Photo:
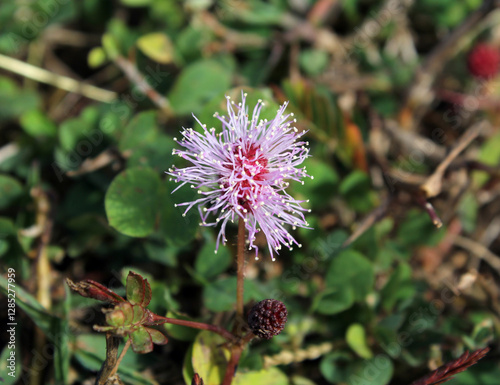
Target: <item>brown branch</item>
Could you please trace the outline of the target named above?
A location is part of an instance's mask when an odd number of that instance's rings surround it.
[[[432,89],[435,79],[449,59],[456,54],[458,44],[464,36],[483,20],[485,17],[499,5],[497,0],[484,0],[482,6],[471,14],[446,38],[430,53],[415,77],[407,95],[407,99],[400,113],[400,120],[403,126],[410,130],[414,129],[427,109],[435,98],[435,94]]]
[[[432,175],[420,186],[420,190],[425,194],[426,198],[431,198],[436,196],[442,191],[442,182],[444,174],[450,165],[467,146],[476,138],[477,138],[484,129],[487,121],[482,121],[477,123],[468,129],[459,139],[457,144],[449,153],[437,167]]]
[[[392,196],[388,196],[385,200],[366,217],[356,229],[342,245],[342,247],[347,247],[360,237],[366,231],[377,222],[384,218],[387,215],[388,209],[392,200]]]
[[[117,365],[118,361],[118,349],[120,341],[120,338],[114,336],[109,331],[106,335],[106,357],[104,362],[97,376],[96,380],[95,385],[103,385],[124,384],[115,373],[115,369]]]
[[[161,95],[155,90],[151,86],[148,82],[145,77],[137,68],[133,63],[122,56],[117,56],[114,60],[114,62],[124,73],[129,80],[145,95],[164,112],[168,116],[174,115],[169,102],[165,97]]]
[[[411,383],[410,385],[436,385],[444,383],[452,379],[453,376],[468,369],[471,366],[475,364],[487,354],[490,349],[487,346],[486,348],[477,350],[471,353],[467,351],[458,358],[440,367],[424,377]]]

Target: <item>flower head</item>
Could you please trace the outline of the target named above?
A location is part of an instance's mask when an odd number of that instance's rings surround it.
[[[182,184],[173,191],[186,184],[197,190],[200,198],[190,202],[181,203],[175,206],[187,206],[183,215],[197,204],[203,226],[221,225],[216,245],[216,250],[221,242],[226,243],[225,231],[227,223],[238,218],[242,218],[249,235],[249,249],[255,249],[257,259],[258,249],[254,242],[259,231],[263,232],[267,240],[272,259],[274,259],[273,253],[279,251],[282,245],[292,248],[293,244],[301,246],[286,229],[286,224],[294,227],[308,227],[303,212],[308,211],[301,206],[302,201],[295,200],[285,190],[289,185],[289,180],[301,181],[307,174],[305,167],[298,167],[308,156],[308,142],[297,141],[304,134],[292,125],[295,121],[289,119],[293,114],[284,115],[287,103],[281,106],[273,120],[259,120],[260,111],[264,103],[259,100],[250,119],[245,102],[246,94],[242,94],[242,103],[236,104],[227,96],[228,117],[215,115],[222,123],[222,132],[217,132],[215,128],[208,128],[195,117],[202,129],[201,133],[190,128],[184,129],[181,140],[174,139],[184,149],[180,150],[175,149],[173,153],[191,162],[192,166],[181,168],[173,166],[168,171],[175,181]],[[210,214],[215,215],[215,222],[207,223]]]
[[[500,51],[494,46],[484,43],[478,43],[469,54],[467,60],[468,68],[472,75],[482,79],[488,79],[493,77],[500,71]]]
[[[287,321],[287,316],[288,314],[286,306],[280,301],[275,299],[266,299],[254,305],[249,312],[248,317],[248,324],[253,333],[257,336],[264,339],[269,339],[281,333]]]

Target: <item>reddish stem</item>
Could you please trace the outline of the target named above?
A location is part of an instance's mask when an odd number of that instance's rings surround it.
[[[188,327],[196,329],[207,330],[211,331],[220,335],[229,341],[233,342],[237,342],[237,337],[228,331],[218,326],[199,322],[170,318],[161,316],[154,314],[154,322],[156,323],[160,321],[164,321],[166,323],[174,324]]]
[[[236,314],[233,332],[240,336],[241,336],[244,330],[240,327],[244,321],[243,322],[244,310],[244,274],[245,252],[245,224],[244,219],[240,217],[238,225],[237,257],[237,273]],[[234,377],[238,363],[245,345],[251,339],[248,335],[231,347],[231,356],[227,366],[222,385],[230,385]]]
[[[244,219],[240,217],[238,225],[237,262],[237,292],[236,305],[237,319],[243,319],[244,311],[244,275],[245,253],[245,226]]]
[[[238,345],[233,345],[232,349],[231,350],[231,355],[230,360],[228,363],[222,385],[231,385],[231,383],[235,375],[238,363],[242,353],[243,347],[244,346]]]

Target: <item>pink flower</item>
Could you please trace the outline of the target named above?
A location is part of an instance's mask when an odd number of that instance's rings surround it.
[[[228,118],[214,114],[222,123],[222,131],[217,133],[215,128],[208,129],[195,117],[203,130],[202,134],[189,127],[182,132],[183,138],[179,141],[174,138],[183,149],[172,152],[191,162],[192,166],[184,168],[171,167],[167,173],[177,182],[182,184],[173,191],[186,184],[197,190],[201,197],[195,201],[181,203],[175,206],[187,206],[183,215],[197,204],[203,226],[221,225],[217,239],[216,252],[221,240],[224,245],[227,241],[225,231],[228,221],[234,222],[238,218],[242,218],[248,231],[249,250],[255,249],[257,259],[258,249],[254,242],[259,231],[263,232],[266,237],[272,260],[283,244],[291,250],[294,244],[301,246],[287,230],[285,226],[309,228],[303,213],[309,211],[301,206],[302,201],[295,200],[285,190],[289,185],[289,180],[301,181],[307,174],[305,167],[298,167],[309,155],[308,142],[297,141],[305,132],[300,132],[292,125],[295,121],[288,118],[294,114],[284,115],[287,103],[281,106],[273,120],[258,120],[263,103],[260,99],[254,109],[250,121],[245,103],[246,94],[242,95],[242,103],[237,105],[227,97]],[[207,223],[210,213],[215,217],[215,222]]]

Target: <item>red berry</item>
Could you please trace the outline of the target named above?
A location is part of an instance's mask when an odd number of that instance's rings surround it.
[[[490,78],[497,74],[500,66],[500,53],[498,49],[488,44],[481,43],[475,46],[469,54],[468,57],[468,67],[471,74],[477,77],[485,79]]]
[[[264,339],[270,339],[274,336],[280,334],[284,327],[287,321],[287,310],[284,304],[280,301],[272,299],[266,299],[254,305],[250,311],[248,317],[248,323],[253,333],[257,336]]]

